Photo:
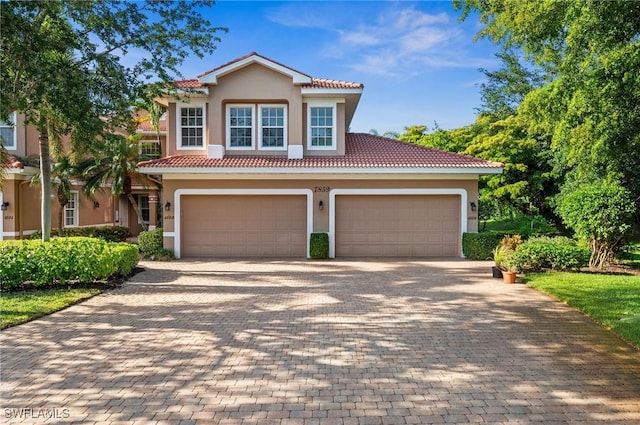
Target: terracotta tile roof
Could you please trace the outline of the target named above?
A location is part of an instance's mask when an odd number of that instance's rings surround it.
[[[24,164],[18,160],[14,155],[9,154],[7,164],[8,164],[8,168],[15,169],[24,169]]]
[[[187,79],[183,80],[178,80],[174,82],[177,88],[190,89],[199,88],[203,88],[204,84],[200,83],[198,79]]]
[[[152,125],[150,120],[147,119],[148,115],[148,112],[144,110],[137,110],[135,118],[138,124],[135,130],[145,132],[151,132],[155,133],[155,130]],[[161,132],[166,132],[166,112],[161,117],[159,121],[159,128]]]
[[[179,155],[138,163],[141,168],[279,168],[306,169],[339,168],[349,169],[366,168],[394,168],[398,169],[411,168],[502,168],[503,164],[425,147],[383,137],[362,133],[346,133],[346,149],[345,156],[339,157],[306,157],[302,159],[289,159],[285,156],[227,156],[221,159],[213,159],[203,155]]]
[[[337,89],[344,88],[361,88],[365,87],[362,83],[358,83],[327,79],[315,78],[272,59],[254,52],[252,52],[246,55],[219,66],[202,74],[198,75],[198,79],[218,70],[248,58],[252,56],[256,56],[281,66],[299,74],[301,74],[311,78],[311,84],[305,84],[301,87],[314,88],[333,88]],[[189,80],[185,80],[177,81],[176,84],[179,88],[200,88],[205,86],[197,79],[193,79]]]
[[[345,81],[325,79],[316,78],[312,78],[312,83],[303,85],[303,87],[320,88],[362,88],[365,86],[361,83],[349,82]]]

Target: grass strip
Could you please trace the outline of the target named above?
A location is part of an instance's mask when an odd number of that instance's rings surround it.
[[[71,289],[55,289],[9,292],[0,294],[0,329],[4,329],[8,327],[24,323],[43,316],[60,310],[84,300],[100,293],[101,290],[94,288],[75,288]]]
[[[527,284],[562,301],[586,314],[596,321],[615,332],[636,347],[640,349],[640,276],[585,273],[555,272],[528,274],[525,279]]]

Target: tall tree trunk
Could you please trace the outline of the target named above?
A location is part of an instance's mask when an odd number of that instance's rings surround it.
[[[148,225],[143,221],[141,210],[135,198],[131,193],[127,193],[127,197],[130,203],[131,203],[138,218],[138,222],[142,225],[143,230],[146,231],[148,230]],[[150,213],[151,215],[151,210]]]
[[[41,131],[39,136],[40,164],[41,194],[41,219],[42,241],[50,241],[51,225],[51,167],[50,150],[48,133]]]

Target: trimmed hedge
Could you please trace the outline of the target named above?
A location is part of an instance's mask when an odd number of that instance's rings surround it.
[[[504,236],[504,234],[494,233],[463,233],[462,238],[462,247],[464,256],[468,259],[473,260],[489,260],[493,259],[493,251],[500,243]]]
[[[329,254],[329,238],[327,233],[312,233],[310,239],[310,257],[314,259],[324,259],[328,258]]]
[[[526,271],[539,271],[543,269],[562,270],[578,269],[587,265],[590,257],[590,250],[586,247],[578,245],[575,240],[565,237],[544,237],[531,238],[516,248],[514,253],[509,260],[510,265],[519,272]]]
[[[95,226],[91,227],[75,227],[51,230],[51,236],[64,237],[92,237],[111,242],[124,242],[130,236],[130,232],[127,227],[115,226]],[[42,232],[39,230],[32,234],[29,238],[33,240],[40,240],[42,237]]]
[[[171,260],[175,258],[173,251],[164,248],[163,237],[163,228],[157,228],[153,230],[141,232],[138,236],[138,244],[140,252],[145,259],[164,261]]]
[[[48,242],[30,240],[0,241],[0,286],[3,290],[26,286],[31,286],[35,287],[56,284],[64,284],[69,281],[88,283],[130,274],[138,262],[138,248],[133,244],[110,242],[95,238],[81,237],[56,238]]]

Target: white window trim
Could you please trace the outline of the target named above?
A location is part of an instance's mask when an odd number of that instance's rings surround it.
[[[208,144],[207,137],[207,110],[205,102],[196,102],[192,103],[176,103],[176,150],[199,150],[206,149]],[[203,114],[202,114],[203,146],[182,146],[182,135],[181,112],[181,108],[202,108]]]
[[[258,139],[256,143],[258,150],[271,151],[288,151],[288,109],[286,104],[257,104],[258,114],[258,118],[257,123],[258,129]],[[263,147],[262,144],[263,129],[262,122],[262,108],[283,108],[283,126],[284,130],[283,133],[283,147]]]
[[[461,188],[435,188],[431,189],[421,188],[386,188],[382,189],[333,189],[329,191],[329,258],[335,258],[336,238],[336,196],[345,195],[385,195],[389,196],[402,195],[456,195],[460,196],[460,221],[459,250],[461,258],[464,258],[462,247],[462,234],[467,232],[467,225],[468,221],[467,212],[467,202],[468,196],[466,190]]]
[[[337,148],[337,102],[327,101],[309,101],[307,104],[307,150],[319,151],[323,150],[330,151],[335,151]],[[312,146],[311,115],[311,109],[319,107],[331,107],[333,112],[332,117],[333,124],[332,139],[332,146]]]
[[[9,142],[5,141],[4,140],[5,146],[4,144],[5,149],[10,150],[12,151],[17,150],[17,112],[15,111],[9,115],[10,122],[11,120],[13,124],[13,136],[12,145],[5,144]],[[10,127],[12,126],[8,123],[2,123],[1,127]]]
[[[138,195],[138,203],[141,213],[141,217],[142,215],[142,210],[143,212],[142,203],[142,198],[144,197],[149,198],[149,195],[145,195],[142,194]],[[150,201],[148,201],[146,210],[147,209],[149,213],[149,219],[151,215],[151,208]],[[143,220],[145,224],[149,224],[149,220]],[[137,224],[142,224],[144,223],[140,223],[140,219]]]
[[[226,150],[237,151],[242,151],[255,150],[256,140],[256,104],[227,104],[226,107],[225,119],[226,135]],[[236,108],[251,108],[252,112],[252,127],[251,125],[252,133],[251,146],[247,147],[231,147],[231,137],[230,114],[230,110],[235,107]]]
[[[70,210],[67,206],[68,204],[64,206],[63,228],[79,227],[79,191],[70,191],[70,193],[74,202],[73,217],[73,224],[68,226],[66,222],[67,216],[67,211]]]

